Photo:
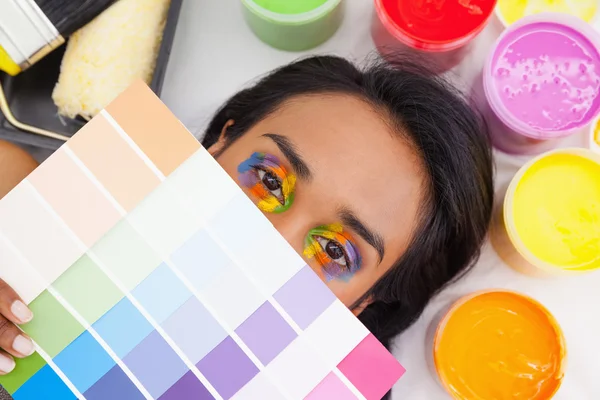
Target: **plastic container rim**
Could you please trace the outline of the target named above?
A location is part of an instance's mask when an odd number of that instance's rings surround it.
[[[245,7],[259,17],[274,22],[291,25],[298,25],[312,22],[333,11],[343,0],[328,0],[320,6],[312,10],[298,14],[281,14],[268,10],[263,7],[258,5],[254,0],[241,0]]]

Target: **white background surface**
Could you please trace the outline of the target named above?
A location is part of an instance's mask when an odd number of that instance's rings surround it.
[[[505,266],[491,248],[486,244],[481,260],[473,271],[461,281],[448,288],[433,300],[417,323],[395,341],[394,354],[406,368],[407,372],[394,388],[393,399],[448,399],[427,366],[430,341],[425,335],[434,317],[460,296],[485,288],[508,288],[526,293],[541,301],[555,316],[563,327],[569,351],[569,362],[564,383],[555,399],[564,400],[600,399],[600,272],[572,278],[546,279],[535,279],[520,275]],[[243,22],[240,0],[185,0],[183,6],[162,97],[171,110],[193,131],[200,133],[221,103],[256,77],[308,53],[288,53],[272,49],[258,40]],[[359,62],[375,50],[370,33],[370,24],[373,8],[371,0],[346,0],[346,15],[342,27],[331,40],[310,52],[320,54],[333,53]],[[455,71],[461,84],[469,85],[480,70],[484,59],[501,29],[495,18],[478,38],[474,50]],[[514,157],[496,153],[497,188],[504,188],[517,170],[528,158]],[[563,145],[585,145],[584,137],[575,137]]]

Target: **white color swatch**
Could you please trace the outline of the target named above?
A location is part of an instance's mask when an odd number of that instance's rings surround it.
[[[27,305],[43,292],[47,286],[45,282],[40,278],[39,273],[32,268],[17,255],[13,247],[4,236],[0,234],[0,275],[4,281],[18,293]]]
[[[330,372],[331,370],[324,362],[320,362],[320,357],[318,353],[308,340],[305,335],[298,337],[285,349],[267,366],[266,370],[269,374],[279,385],[287,390],[287,394],[294,399],[301,399],[308,395]]]
[[[13,245],[18,248],[32,266],[47,282],[51,283],[57,278],[84,253],[84,249],[79,247],[74,236],[70,234],[62,222],[46,208],[29,182],[25,180],[0,201],[0,230]]]
[[[178,168],[168,179],[164,184],[170,187],[180,193],[183,200],[191,212],[202,220],[206,220],[220,210],[226,207],[229,200],[239,193],[240,189],[205,149],[201,148]]]
[[[232,266],[227,268],[208,286],[199,290],[202,296],[202,301],[212,307],[220,318],[230,329],[234,330],[262,305],[267,300],[246,277],[241,273],[237,267]]]
[[[258,399],[279,400],[287,400],[274,386],[269,380],[264,373],[259,373],[246,385],[231,398],[231,400],[254,400]]]
[[[286,282],[294,276],[300,269],[306,265],[304,261],[275,229],[252,202],[244,194],[240,194],[228,203],[228,207],[209,221],[209,229],[227,248],[243,269],[264,292],[272,295]]]
[[[305,336],[317,350],[319,354],[325,361],[329,368],[335,368],[369,333],[365,326],[356,319],[349,309],[336,299],[304,332]],[[343,332],[342,336],[339,332]]]
[[[164,257],[168,256],[203,226],[203,221],[189,212],[182,199],[180,194],[168,185],[163,183],[145,199],[126,218],[159,254]]]

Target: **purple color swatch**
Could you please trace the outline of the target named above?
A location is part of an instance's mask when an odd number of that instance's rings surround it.
[[[160,397],[165,392],[187,372],[187,367],[170,346],[165,341],[158,332],[154,331],[143,341],[127,356],[123,360],[125,364],[133,373],[152,396],[156,398]]]
[[[266,302],[245,321],[241,326],[237,328],[236,332],[243,341],[263,364],[266,365],[270,362],[286,347],[296,338],[297,334],[269,302]]]
[[[198,369],[204,375],[217,391],[224,399],[229,399],[253,378],[259,371],[256,366],[240,348],[231,337],[227,337],[224,341],[219,344],[216,348],[197,364]]]
[[[214,397],[210,393],[192,372],[189,371],[174,385],[164,394],[158,400],[214,400]]]
[[[309,267],[305,266],[291,279],[282,286],[274,295],[275,300],[279,303],[298,325],[304,330],[326,309],[334,302],[335,296],[329,289]]]
[[[168,319],[162,325],[166,332],[188,358],[194,364],[201,360],[221,342],[227,337],[227,334],[222,326],[215,320],[198,299],[192,297],[183,305]]]
[[[115,400],[119,399],[136,400],[144,400],[145,398],[141,392],[137,388],[118,365],[116,365],[89,389],[84,394],[87,400],[103,400],[110,399]]]

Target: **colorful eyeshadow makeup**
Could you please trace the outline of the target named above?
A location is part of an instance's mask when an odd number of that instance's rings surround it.
[[[379,400],[405,372],[401,365],[331,291],[288,243],[227,173],[141,81],[123,93],[0,202],[0,277],[18,292],[36,316],[21,328],[35,341],[37,353],[26,359],[18,359],[14,372],[0,378],[0,383],[15,400],[107,400],[163,400],[344,399]],[[255,184],[264,184],[270,193],[260,200],[276,198],[281,208],[292,203],[294,180],[274,157],[258,152],[240,167]],[[347,245],[344,251],[356,259]]]
[[[321,265],[327,281],[335,279],[348,280],[361,268],[361,259],[360,254],[349,234],[344,232],[342,224],[330,224],[321,226],[311,230],[306,238],[304,254],[308,259],[316,259]]]
[[[252,156],[243,162],[238,166],[239,178],[240,184],[248,189],[253,197],[258,201],[257,205],[263,212],[281,213],[289,209],[293,202],[296,180],[295,175],[287,172],[277,157],[269,154],[258,152],[254,152]]]

